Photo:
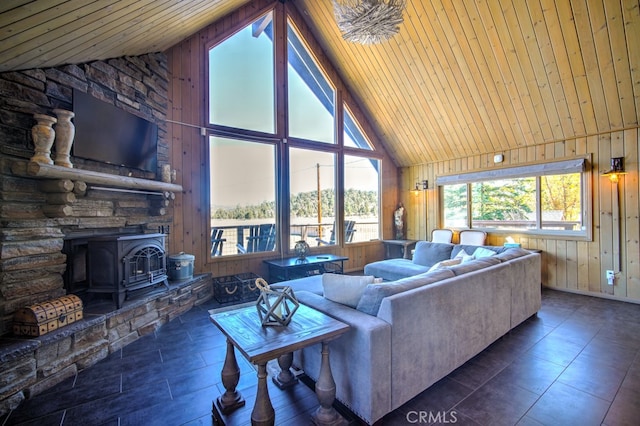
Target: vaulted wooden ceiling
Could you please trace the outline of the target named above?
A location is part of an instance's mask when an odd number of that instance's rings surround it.
[[[640,111],[640,2],[636,0],[408,0],[399,34],[381,45],[357,45],[343,40],[335,22],[331,0],[288,0],[300,10],[329,57],[361,103],[398,166],[406,166],[507,150],[638,126]],[[250,0],[38,0],[3,0],[0,4],[0,71],[36,68],[165,50]]]

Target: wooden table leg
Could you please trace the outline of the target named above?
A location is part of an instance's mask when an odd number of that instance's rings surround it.
[[[251,416],[251,424],[254,426],[273,426],[275,423],[275,413],[269,397],[267,382],[267,377],[266,362],[258,365],[258,385],[255,403]]]
[[[239,392],[236,391],[236,387],[239,381],[240,374],[240,370],[236,360],[234,347],[230,340],[227,340],[226,354],[221,375],[223,385],[225,388],[225,393],[216,399],[217,405],[222,414],[228,414],[236,409],[245,405],[245,401]]]
[[[328,342],[322,342],[321,363],[319,375],[315,388],[320,405],[312,417],[312,422],[316,425],[346,425],[348,422],[337,412],[333,406],[333,402],[335,401],[336,387],[331,371],[329,355],[329,346]]]
[[[290,369],[292,365],[293,361],[293,351],[278,357],[278,364],[280,368],[280,373],[276,376],[272,377],[274,384],[280,389],[284,389],[294,385],[299,381],[295,376]]]

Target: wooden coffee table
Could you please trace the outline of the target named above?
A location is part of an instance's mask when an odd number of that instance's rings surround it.
[[[252,425],[273,425],[275,421],[275,412],[271,403],[267,386],[267,362],[277,358],[281,371],[273,381],[281,388],[295,384],[296,379],[290,370],[293,358],[293,351],[318,343],[322,344],[320,373],[315,388],[320,404],[312,419],[313,423],[319,425],[338,425],[348,423],[332,406],[335,399],[336,389],[330,366],[329,353],[329,342],[349,330],[349,326],[314,309],[301,304],[287,326],[262,326],[256,307],[252,306],[230,311],[212,314],[209,319],[220,329],[227,339],[226,357],[221,374],[222,381],[225,391],[213,404],[212,411],[215,419],[221,420],[221,414],[227,414],[244,405],[245,401],[236,388],[239,381],[240,372],[235,355],[236,348],[250,363],[257,365],[258,373],[257,395],[251,417]]]

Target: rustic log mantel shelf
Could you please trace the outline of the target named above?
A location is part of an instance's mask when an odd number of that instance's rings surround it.
[[[82,181],[89,184],[93,184],[104,185],[119,188],[123,188],[141,190],[158,191],[181,192],[183,189],[181,185],[153,180],[122,176],[92,171],[33,162],[28,162],[26,169],[26,175],[32,177],[54,179],[68,179],[76,181]],[[14,168],[14,173],[19,174],[16,169]]]

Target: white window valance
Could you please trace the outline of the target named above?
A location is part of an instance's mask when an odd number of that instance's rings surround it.
[[[563,174],[570,173],[579,173],[584,172],[587,158],[577,158],[574,159],[544,163],[511,167],[478,171],[453,175],[439,176],[436,179],[436,185],[442,185],[463,184],[486,181],[509,179],[538,176]]]

